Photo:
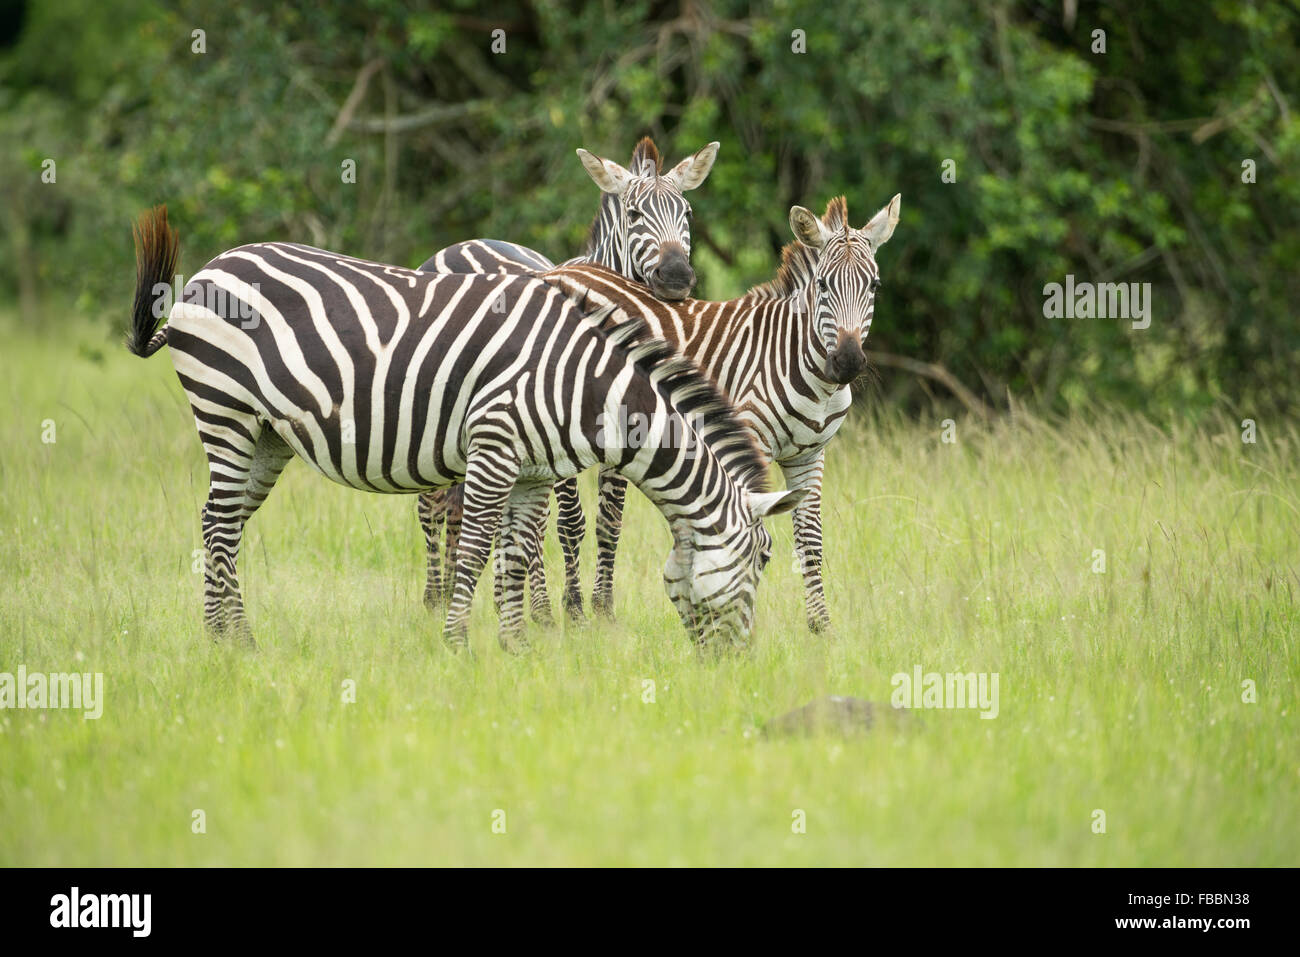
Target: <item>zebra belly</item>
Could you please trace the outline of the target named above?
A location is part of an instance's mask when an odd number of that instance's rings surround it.
[[[310,467],[340,485],[367,491],[405,494],[448,486],[463,480],[466,463],[459,425],[464,424],[430,394],[419,396],[405,389],[406,376],[394,376],[386,388],[387,374],[367,383],[353,378],[340,380],[341,390],[327,388],[301,354],[302,344],[292,335],[252,331],[201,306],[180,302],[174,307],[167,326],[171,358],[193,408],[206,419],[231,420],[253,434],[270,427]],[[453,392],[463,383],[453,381],[446,387]],[[437,356],[437,337],[428,351]],[[368,414],[357,413],[363,403]],[[263,350],[274,347],[273,356]]]

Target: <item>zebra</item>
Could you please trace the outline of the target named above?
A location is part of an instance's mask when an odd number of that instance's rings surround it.
[[[714,140],[663,175],[661,154],[650,137],[639,140],[628,168],[579,148],[576,155],[601,191],[601,205],[590,229],[585,253],[562,264],[596,262],[649,287],[655,296],[668,302],[687,299],[697,280],[690,263],[692,207],[682,194],[701,186],[712,169],[720,144]],[[445,273],[500,273],[543,272],[556,265],[539,252],[517,244],[490,239],[477,239],[456,243],[437,252],[418,268],[422,271]]]
[[[715,140],[662,175],[662,156],[651,138],[645,137],[637,143],[628,168],[579,148],[576,155],[601,191],[600,207],[590,229],[585,254],[567,261],[564,265],[596,262],[648,287],[654,295],[669,302],[686,299],[697,279],[690,263],[692,207],[682,194],[699,187],[710,173],[720,144]],[[459,242],[435,254],[419,267],[423,272],[528,274],[552,269],[556,265],[536,250],[489,238]],[[448,598],[448,582],[441,575],[437,543],[447,523],[446,562],[450,568],[460,519],[458,490],[421,494],[416,510],[427,544],[425,603],[432,610]],[[555,486],[559,527],[564,529],[564,553],[577,557],[585,529],[575,480],[564,480]],[[543,623],[550,622],[550,605],[539,542],[537,553],[528,556],[533,619]],[[576,568],[566,570],[566,581],[576,584],[565,592],[563,602],[569,617],[582,618],[582,596]]]
[[[850,227],[845,197],[832,199],[821,219],[801,206],[792,207],[789,224],[797,240],[785,247],[777,276],[738,299],[722,302],[663,303],[646,294],[643,288],[595,265],[564,266],[543,275],[585,301],[643,319],[652,330],[700,367],[732,401],[740,419],[755,438],[763,455],[780,466],[788,488],[807,492],[793,516],[796,553],[804,582],[806,614],[810,630],[819,631],[830,625],[822,578],[821,490],[826,446],[840,428],[851,401],[851,384],[868,365],[862,344],[871,326],[880,276],[875,253],[891,236],[899,219],[901,196],[897,194],[860,229]],[[613,615],[613,572],[627,482],[604,468],[600,473],[597,518],[597,573],[592,605],[600,615]],[[566,569],[577,567],[577,555],[566,555]]]
[[[533,529],[553,481],[597,464],[618,469],[655,501],[674,535],[665,569],[665,587],[690,636],[700,643],[745,639],[751,631],[757,580],[772,551],[761,517],[793,509],[800,496],[765,489],[762,458],[713,384],[633,318],[607,331],[600,326],[612,310],[586,313],[556,285],[528,276],[436,276],[291,243],[258,243],[226,251],[205,265],[186,285],[161,329],[153,312],[158,287],[166,288],[176,270],[180,238],[157,206],[136,223],[137,280],[126,347],[143,358],[166,346],[191,406],[210,469],[209,493],[200,518],[205,546],[204,617],[210,633],[252,641],[235,568],[243,531],[295,454],[327,478],[350,488],[379,493],[416,493],[463,482],[465,506],[444,639],[454,648],[467,648],[470,602],[498,526],[503,527],[502,548],[513,564],[524,560],[516,529]],[[662,427],[636,447],[600,420],[609,406],[636,407]],[[499,640],[504,649],[521,651],[522,578],[505,582]],[[662,422],[680,419],[692,440],[688,452],[669,441]]]

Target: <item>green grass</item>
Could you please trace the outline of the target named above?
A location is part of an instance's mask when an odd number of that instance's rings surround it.
[[[1244,445],[1234,421],[1160,428],[1113,413],[1052,425],[1022,414],[987,429],[959,421],[956,445],[941,444],[939,423],[851,420],[831,449],[825,514],[832,635],[807,633],[787,520],[775,523],[776,555],[761,586],[751,651],[711,661],[695,655],[661,587],[669,533],[644,500],[632,493],[619,577],[618,624],[529,630],[535,652],[517,660],[498,650],[489,594],[481,587],[472,625],[475,660],[444,650],[438,622],[420,606],[421,544],[412,499],[362,495],[330,484],[295,462],[249,529],[240,568],[258,652],[209,644],[201,629],[201,577],[190,571],[207,474],[189,413],[165,352],[145,363],[106,343],[99,328],[71,323],[42,335],[4,320],[0,431],[0,671],[102,671],[107,703],[98,722],[69,711],[0,710],[0,865],[306,865],[384,864],[1294,865],[1300,863],[1300,750],[1297,746],[1300,440],[1293,425],[1261,420],[1257,445]],[[975,711],[928,711],[855,738],[764,739],[763,721],[829,692],[888,702],[893,674],[913,669],[999,673],[1000,716],[982,721]],[[191,833],[192,810],[206,812],[206,834]],[[1242,703],[1243,680],[1257,683],[1258,703]],[[791,833],[794,809],[806,812],[806,834]],[[1093,834],[1093,809],[1106,811],[1106,834]],[[492,833],[493,810],[506,811],[506,834]],[[58,441],[41,442],[43,420],[54,419]],[[341,701],[344,679],[356,681],[356,704]],[[1106,573],[1093,573],[1093,549],[1106,550]],[[642,703],[643,680],[655,681],[656,702]],[[551,541],[547,561],[555,582],[560,558]]]

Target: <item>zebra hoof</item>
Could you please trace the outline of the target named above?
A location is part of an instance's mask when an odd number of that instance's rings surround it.
[[[499,635],[499,643],[503,651],[516,657],[521,657],[531,653],[532,647],[528,641],[521,637],[513,638],[503,635]]]
[[[464,653],[471,661],[474,656],[469,642],[467,633],[459,630],[451,633],[445,633],[443,637],[444,643],[448,649],[454,653],[459,654]]]
[[[580,625],[586,624],[586,617],[580,600],[576,601],[566,599],[564,603],[564,613],[571,624]]]
[[[829,616],[824,617],[810,618],[808,621],[809,630],[814,634],[822,634],[828,632],[831,626]]]
[[[206,628],[208,637],[213,643],[238,645],[249,650],[257,650],[257,644],[246,621],[236,623],[223,623],[215,624],[209,623]]]
[[[550,627],[554,625],[555,621],[554,617],[549,608],[542,610],[533,610],[531,614],[532,621],[536,624],[543,627]]]

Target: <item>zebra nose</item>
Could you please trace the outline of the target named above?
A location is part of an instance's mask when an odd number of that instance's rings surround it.
[[[683,248],[674,245],[665,248],[661,253],[661,258],[657,267],[649,278],[649,283],[653,291],[659,298],[669,300],[681,300],[688,296],[695,283],[695,275]]]
[[[867,361],[864,351],[858,339],[840,331],[836,346],[828,353],[826,363],[827,379],[841,385],[848,384],[858,377],[866,367]]]

